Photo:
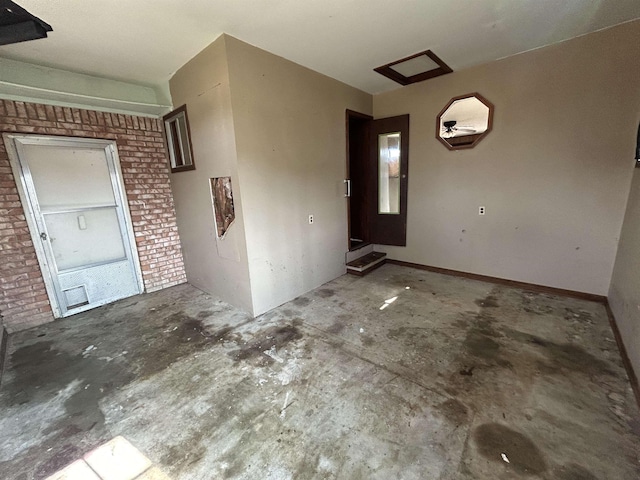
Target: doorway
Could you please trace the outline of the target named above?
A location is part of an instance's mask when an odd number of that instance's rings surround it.
[[[135,243],[115,142],[104,140],[5,134],[5,142],[51,305],[55,317],[64,317],[143,292],[143,284]]]
[[[405,115],[374,120],[371,116],[348,110],[346,116],[347,161],[346,195],[348,204],[348,240],[349,252],[371,244],[406,246],[406,231],[408,182],[409,115]]]
[[[369,141],[371,125],[373,117],[353,111],[347,110],[346,114],[347,142],[347,179],[348,229],[349,252],[370,244],[369,233],[368,208],[370,194],[368,182],[370,157],[369,152]]]

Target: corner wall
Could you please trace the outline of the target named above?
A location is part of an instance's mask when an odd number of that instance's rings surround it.
[[[392,259],[607,296],[631,178],[629,159],[634,147],[640,97],[640,20],[555,45],[374,96],[374,116],[378,118],[407,113],[411,114],[407,241],[407,247],[381,247]],[[436,116],[451,97],[477,91],[495,105],[494,130],[472,150],[448,151],[435,137]],[[478,206],[486,206],[486,216],[478,216]]]
[[[221,36],[181,68],[169,81],[174,107],[187,104],[195,166],[195,170],[170,174],[185,262],[186,273],[189,283],[229,303],[252,313],[253,309],[245,233],[243,186],[238,174],[235,137],[229,82],[225,36]],[[223,239],[217,238],[209,182],[211,177],[231,176],[234,201],[235,219]]]
[[[640,376],[640,169],[635,169],[624,222],[622,229],[618,251],[609,294],[609,303],[613,313],[630,361],[636,374]],[[631,158],[630,150],[627,160]]]
[[[227,48],[231,96],[238,160],[238,169],[241,182],[254,315],[259,315],[345,273],[345,253],[348,249],[347,238],[347,214],[343,180],[346,174],[345,110],[350,109],[370,115],[372,107],[370,95],[318,73],[225,35]],[[314,214],[314,225],[308,223],[309,214]]]
[[[154,118],[109,113],[66,107],[0,100],[0,133],[5,132],[111,139],[116,141],[145,288],[148,292],[185,282],[185,275],[168,175],[168,163],[160,121]],[[52,321],[53,316],[25,216],[2,137],[0,134],[0,314],[8,331],[12,332]]]

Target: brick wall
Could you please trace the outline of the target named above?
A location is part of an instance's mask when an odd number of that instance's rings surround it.
[[[185,282],[186,280],[169,179],[168,161],[164,146],[160,120],[151,118],[5,100],[0,100],[0,132],[28,133],[109,139],[116,142],[141,265],[145,289],[148,292]],[[3,140],[0,135],[0,314],[9,331],[15,331],[51,321],[53,317],[33,245]]]

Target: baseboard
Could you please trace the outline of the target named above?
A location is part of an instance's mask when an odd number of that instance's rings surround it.
[[[517,288],[525,289],[531,291],[581,299],[606,304],[607,300],[606,296],[540,285],[483,275],[436,267],[413,263],[390,259],[387,259],[387,263],[419,269],[441,274],[460,277],[492,283]]]
[[[8,337],[8,333],[4,326],[0,324],[0,385],[2,384],[2,380],[5,363],[6,353],[7,355]]]
[[[617,324],[615,317],[611,309],[608,301],[606,301],[605,305],[611,328],[614,334],[615,339],[622,358],[623,363],[629,379],[639,409],[640,407],[640,388],[637,377],[629,358],[619,330]]]

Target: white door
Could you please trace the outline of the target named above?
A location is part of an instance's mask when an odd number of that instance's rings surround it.
[[[55,316],[62,317],[80,312],[142,292],[142,280],[117,155],[114,141],[4,134],[5,141],[27,216],[28,222]]]

